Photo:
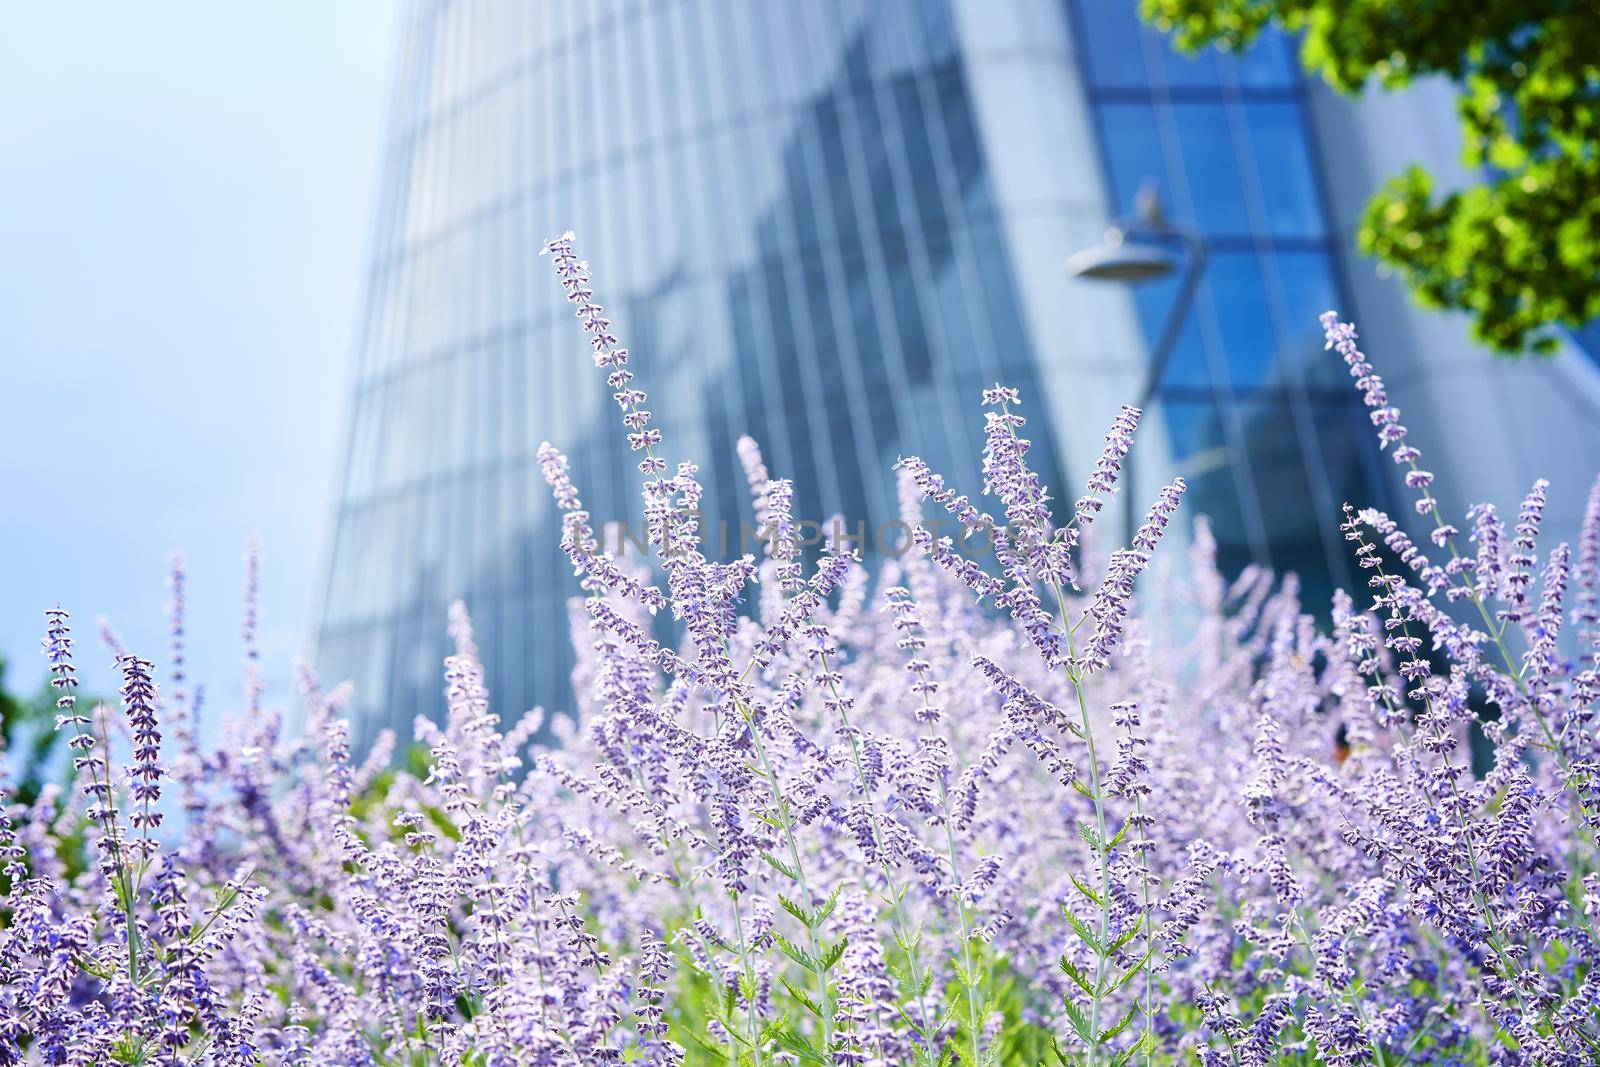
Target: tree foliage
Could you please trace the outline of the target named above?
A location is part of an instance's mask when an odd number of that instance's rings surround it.
[[[1578,327],[1600,315],[1600,4],[1592,0],[1143,0],[1143,14],[1185,49],[1245,47],[1269,24],[1302,36],[1302,64],[1341,92],[1358,93],[1371,82],[1392,90],[1433,74],[1457,83],[1465,164],[1483,175],[1481,183],[1451,190],[1439,188],[1433,176],[1415,165],[1390,180],[1370,201],[1359,228],[1359,246],[1398,271],[1425,305],[1465,310],[1473,314],[1475,336],[1501,352],[1547,351],[1555,345],[1554,325]]]
[[[9,758],[16,800],[24,804],[32,804],[52,766],[52,757],[59,735],[53,728],[55,694],[48,684],[42,684],[32,699],[7,691],[5,680],[7,662],[0,656],[0,735]]]

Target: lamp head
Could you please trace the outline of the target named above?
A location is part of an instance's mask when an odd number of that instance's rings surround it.
[[[1102,244],[1086,248],[1072,255],[1065,263],[1070,276],[1106,281],[1138,283],[1165,277],[1177,271],[1179,257],[1173,252],[1158,245],[1143,243],[1126,243],[1120,230],[1112,229]]]

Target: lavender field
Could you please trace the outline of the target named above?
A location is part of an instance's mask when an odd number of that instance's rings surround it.
[[[1431,535],[1416,544],[1398,519],[1351,501],[1341,531],[1366,583],[1325,603],[1302,603],[1292,575],[1220,573],[1206,519],[1182,511],[1183,479],[1162,489],[1127,546],[1096,538],[1142,413],[1124,407],[1080,496],[1044,483],[1029,467],[1028,398],[1000,383],[971,399],[984,422],[983,485],[951,485],[916,456],[899,461],[900,517],[913,530],[911,550],[864,565],[850,542],[831,538],[813,560],[796,539],[791,485],[747,438],[738,450],[765,542],[761,556],[714,560],[697,538],[698,472],[645,410],[651,365],[621,347],[568,233],[545,248],[613,394],[638,467],[646,551],[606,552],[605,523],[641,517],[590,515],[556,444],[538,452],[572,565],[575,709],[548,716],[495,703],[463,604],[447,619],[456,652],[442,665],[450,715],[352,760],[345,688],[302,668],[303,735],[261,702],[259,683],[215,750],[199,744],[202,707],[184,673],[183,571],[177,569],[169,662],[121,654],[121,700],[98,707],[78,694],[74,621],[51,609],[43,642],[72,754],[71,784],[5,808],[0,1063],[398,1065],[790,1064],[939,1065],[1593,1064],[1600,1061],[1599,849],[1600,481],[1576,545],[1540,543],[1546,485],[1534,484],[1517,514],[1443,514],[1421,455],[1349,323],[1324,315],[1329,360],[1342,360]]]

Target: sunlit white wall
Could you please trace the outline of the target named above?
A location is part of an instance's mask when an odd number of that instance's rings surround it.
[[[1473,502],[1490,501],[1509,519],[1536,477],[1551,481],[1546,527],[1551,542],[1576,538],[1588,489],[1600,466],[1600,369],[1578,348],[1566,344],[1552,357],[1497,358],[1471,339],[1467,317],[1417,306],[1402,282],[1354,252],[1356,227],[1369,196],[1387,179],[1415,163],[1436,175],[1443,190],[1475,180],[1462,166],[1453,88],[1445,82],[1430,82],[1397,94],[1372,92],[1353,102],[1319,85],[1313,101],[1335,219],[1344,237],[1345,273],[1354,299],[1363,348],[1385,379],[1427,467],[1438,476],[1437,495],[1458,526],[1463,509]]]

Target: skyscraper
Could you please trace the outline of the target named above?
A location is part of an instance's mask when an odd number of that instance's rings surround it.
[[[1319,124],[1347,121],[1358,133],[1372,124],[1302,81],[1286,41],[1270,35],[1247,55],[1181,59],[1134,18],[1135,0],[830,0],[780,5],[727,0],[528,4],[507,0],[417,0],[405,18],[317,659],[328,678],[354,678],[365,734],[438,706],[446,604],[468,601],[500,706],[565,705],[570,656],[565,599],[577,592],[533,453],[546,438],[572,456],[576,481],[596,519],[637,516],[635,478],[607,390],[537,249],[548,235],[573,228],[665,435],[667,455],[700,463],[711,517],[750,518],[733,442],[755,436],[775,473],[794,478],[798,515],[876,524],[894,514],[891,466],[898,454],[920,454],[968,491],[980,486],[978,389],[999,380],[1022,390],[1036,465],[1057,496],[1071,499],[1117,406],[1139,395],[1154,335],[1175,296],[1172,282],[1131,289],[1068,279],[1063,259],[1097,240],[1145,183],[1206,235],[1209,260],[1139,446],[1141,497],[1175,470],[1191,480],[1190,510],[1213,515],[1224,561],[1299,570],[1319,589],[1349,574],[1335,526],[1342,500],[1385,500],[1385,480],[1340,367],[1322,356],[1316,314],[1333,305],[1356,317],[1341,213]]]

